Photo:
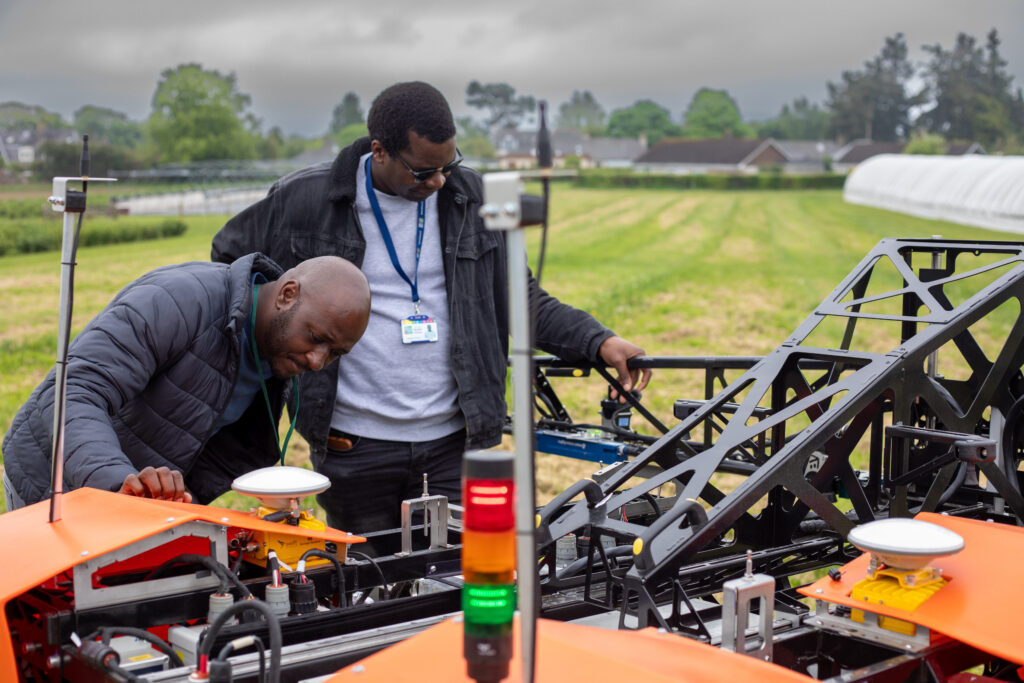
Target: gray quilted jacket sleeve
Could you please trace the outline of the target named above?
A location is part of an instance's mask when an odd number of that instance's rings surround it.
[[[117,491],[127,475],[137,472],[122,450],[110,418],[128,402],[136,398],[156,373],[188,349],[196,321],[190,321],[171,292],[163,286],[160,277],[151,273],[121,293],[75,340],[68,373],[65,461],[65,477],[75,487],[87,486]]]

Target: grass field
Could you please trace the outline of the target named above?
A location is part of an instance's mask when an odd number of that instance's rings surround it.
[[[558,186],[553,187],[552,222],[542,284],[552,294],[592,313],[621,335],[643,346],[649,355],[761,355],[777,347],[868,250],[883,237],[932,237],[979,239],[1021,239],[1017,236],[844,204],[839,191],[733,192],[650,190],[584,190]],[[60,257],[55,253],[0,257],[0,285],[6,295],[0,303],[0,424],[6,430],[18,408],[51,367],[55,356]],[[226,217],[185,217],[190,229],[182,236],[159,241],[81,249],[78,255],[73,332],[80,330],[124,284],[158,265],[209,258],[209,242]],[[700,396],[703,378],[681,372],[657,375],[646,394],[666,419],[674,398]],[[592,470],[587,464],[542,455],[538,464],[538,487],[541,500]],[[558,388],[571,414],[578,420],[594,421],[603,389],[596,381],[569,380]],[[299,439],[288,456],[292,462],[303,462],[308,449]],[[531,261],[535,260],[539,235],[530,234]],[[222,503],[243,504],[229,498]],[[38,188],[43,198],[49,188]]]

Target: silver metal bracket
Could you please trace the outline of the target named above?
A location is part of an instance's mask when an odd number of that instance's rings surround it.
[[[772,661],[775,579],[771,576],[752,573],[750,553],[748,550],[747,569],[743,577],[723,582],[722,613],[722,649],[747,655],[766,661]],[[750,619],[750,605],[755,600],[760,600],[757,618],[757,634],[761,644],[750,650],[746,644],[747,630]]]
[[[62,212],[65,210],[67,197],[67,185],[69,181],[87,182],[117,182],[117,178],[95,177],[53,177],[52,194],[48,199],[53,211]]]
[[[452,547],[447,543],[449,522],[449,507],[447,497],[442,495],[428,495],[427,490],[426,474],[424,477],[424,491],[422,497],[404,500],[401,505],[401,538],[402,548],[400,552],[395,553],[395,557],[404,557],[412,554],[412,515],[414,510],[423,510],[424,516],[424,536],[429,535],[430,539],[429,549],[434,550]]]
[[[226,527],[201,521],[190,521],[118,549],[90,559],[73,567],[73,581],[76,609],[86,609],[130,602],[139,599],[171,595],[197,589],[216,589],[220,580],[217,576],[202,568],[193,573],[172,577],[152,579],[109,587],[93,587],[93,575],[99,570],[175,540],[189,536],[207,539],[210,545],[210,557],[226,567],[228,562],[227,550]]]
[[[508,172],[489,173],[483,176],[486,202],[480,209],[480,213],[488,230],[514,230],[519,228],[521,215],[520,194],[522,188],[521,173],[512,171]]]

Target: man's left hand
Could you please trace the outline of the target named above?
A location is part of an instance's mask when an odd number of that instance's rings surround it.
[[[626,391],[641,391],[647,386],[652,374],[651,368],[628,368],[627,363],[628,359],[645,355],[645,351],[640,347],[618,336],[612,336],[605,340],[599,348],[599,355],[604,362],[615,369],[617,373],[617,380]],[[619,398],[617,391],[611,390],[611,398]]]

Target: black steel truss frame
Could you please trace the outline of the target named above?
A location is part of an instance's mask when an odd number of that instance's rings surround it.
[[[718,557],[795,545],[803,521],[817,517],[835,538],[844,538],[854,525],[885,516],[904,516],[942,508],[965,514],[984,514],[993,499],[1003,499],[1018,521],[1024,519],[1024,502],[1013,456],[1001,464],[988,451],[994,440],[972,449],[951,448],[946,433],[967,438],[988,431],[991,412],[1019,413],[1024,386],[1021,368],[1024,357],[1024,242],[885,239],[881,241],[783,343],[673,427],[602,483],[582,479],[542,509],[537,539],[542,551],[566,534],[585,529],[595,538],[603,534],[633,545],[632,567],[621,576],[620,608],[636,616],[638,626],[667,625],[655,606],[671,591],[694,592],[681,578],[687,566]],[[617,510],[671,481],[680,493],[675,505],[648,524],[621,520]],[[974,326],[1008,301],[1017,303],[1006,341],[993,358],[986,357]],[[885,352],[854,348],[855,331],[868,320],[899,328],[899,344]],[[934,353],[954,347],[970,370],[966,380],[947,379],[934,372]],[[752,462],[751,473],[733,490],[725,494],[711,479],[737,457]],[[809,345],[808,338],[827,319],[843,321],[841,341],[832,348]],[[991,489],[987,492],[975,485],[973,496],[956,491],[960,507],[949,503],[966,467],[985,473]],[[862,483],[849,458],[862,439],[869,443],[868,481]],[[837,486],[848,495],[853,509],[845,512],[834,503]],[[627,483],[654,464],[662,470],[634,487]],[[723,376],[706,360],[708,387]],[[685,440],[689,432],[704,433],[703,445]],[[815,472],[807,468],[812,456],[823,461]],[[898,311],[875,312],[879,304]],[[980,265],[965,263],[981,257]]]

